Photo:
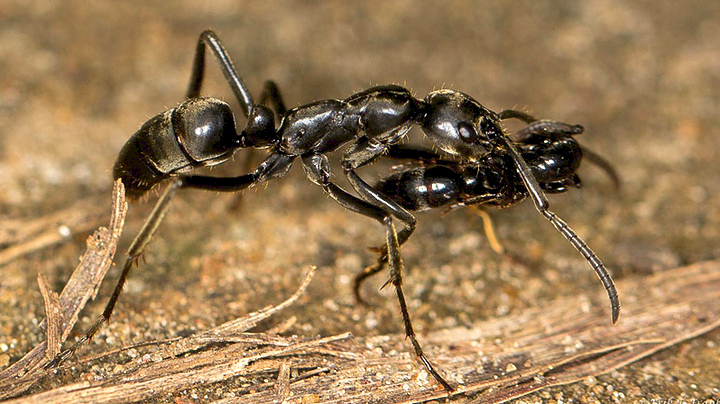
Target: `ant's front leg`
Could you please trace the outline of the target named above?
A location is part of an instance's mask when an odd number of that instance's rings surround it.
[[[398,234],[399,245],[403,245],[407,241],[414,231],[416,226],[416,218],[407,210],[391,199],[384,195],[361,178],[355,170],[373,161],[393,147],[410,129],[410,125],[403,125],[380,139],[376,138],[361,137],[357,142],[353,144],[343,157],[341,163],[345,172],[346,177],[355,190],[363,199],[379,207],[402,222],[406,226]]]

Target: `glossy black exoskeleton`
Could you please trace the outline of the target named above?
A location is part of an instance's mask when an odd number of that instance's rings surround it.
[[[528,193],[522,182],[512,158],[506,153],[497,152],[487,154],[475,161],[470,162],[447,159],[430,150],[399,146],[391,149],[388,154],[390,158],[413,161],[422,164],[389,175],[376,184],[374,187],[409,211],[420,211],[456,205],[462,206],[478,204],[508,207],[526,198]],[[581,147],[571,135],[582,133],[582,126],[548,121],[537,121],[547,127],[555,127],[555,132],[526,133],[530,126],[518,133],[527,135],[516,142],[516,147],[543,191],[547,193],[560,193],[572,188],[579,188],[581,184],[576,172],[580,165],[583,153]]]
[[[235,192],[287,174],[295,160],[299,158],[308,177],[343,207],[379,221],[385,227],[386,239],[377,265],[389,265],[390,273],[388,283],[394,286],[399,303],[406,333],[419,359],[438,382],[449,392],[452,388],[427,360],[414,333],[402,287],[403,270],[399,248],[414,232],[416,220],[409,210],[414,208],[386,195],[360,177],[355,171],[392,150],[405,136],[412,126],[419,126],[434,146],[451,156],[457,169],[476,167],[508,178],[491,180],[492,184],[505,184],[514,190],[498,194],[507,200],[497,199],[497,203],[511,203],[518,198],[529,196],[539,211],[579,250],[602,279],[611,298],[613,323],[617,318],[619,307],[615,291],[604,267],[583,241],[549,210],[544,191],[556,191],[567,185],[550,168],[540,169],[541,159],[555,154],[541,147],[534,153],[531,138],[542,131],[543,121],[537,121],[520,111],[508,110],[496,114],[465,93],[447,89],[433,91],[423,99],[416,98],[405,88],[395,85],[377,86],[355,94],[344,100],[324,100],[287,110],[274,82],[267,81],[259,104],[254,101],[214,31],[205,31],[199,37],[186,101],[152,118],[133,135],[119,154],[113,176],[122,179],[131,200],[140,197],[160,182],[168,180],[169,184],[126,253],[125,265],[112,295],[101,316],[80,341],[49,363],[48,367],[56,366],[96,333],[102,323],[109,319],[132,265],[150,241],[169,206],[170,199],[179,188],[193,188],[226,192]],[[247,119],[244,129],[237,133],[233,115],[228,105],[217,99],[199,97],[204,75],[206,47],[213,52]],[[191,174],[194,168],[217,164],[226,160],[239,148],[267,148],[267,157],[253,172],[235,177],[215,177]],[[351,194],[333,182],[328,155],[343,146],[348,146],[340,161],[345,175],[358,196]],[[501,120],[515,118],[528,122],[527,139],[515,143],[502,131]],[[479,177],[457,172],[461,181]],[[404,227],[396,232],[394,220],[399,220]],[[551,182],[543,179],[545,173],[554,178]],[[275,125],[276,114],[280,119],[279,127]],[[456,180],[445,175],[444,180]]]
[[[198,167],[219,164],[230,158],[236,149],[243,146],[242,139],[236,134],[234,114],[227,103],[211,98],[191,98],[177,106],[150,119],[129,139],[122,149],[114,168],[114,178],[121,178],[126,188],[126,194],[131,200],[141,196],[169,176],[189,172]]]
[[[523,182],[512,157],[507,152],[499,151],[487,154],[475,161],[450,160],[430,150],[395,145],[388,153],[389,158],[413,162],[415,166],[400,170],[380,180],[375,186],[379,191],[409,211],[420,211],[444,207],[450,209],[462,206],[487,205],[505,208],[525,199],[531,194]],[[589,160],[603,168],[618,187],[618,177],[613,168],[603,159],[594,153],[581,147],[573,136],[583,132],[583,126],[551,121],[537,121],[524,113],[517,116],[530,124],[516,133],[515,146],[544,193],[560,193],[582,186],[576,172],[585,153]],[[546,210],[540,211],[581,254],[586,259],[598,276],[607,292],[611,303],[613,324],[618,320],[619,302],[616,290],[607,270],[595,254],[578,235],[553,213]],[[358,301],[362,301],[359,291],[362,281],[383,269],[385,261],[381,258],[375,265],[368,267],[355,278],[354,292]]]

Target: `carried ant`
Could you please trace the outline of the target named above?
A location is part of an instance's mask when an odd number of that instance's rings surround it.
[[[429,178],[449,180],[462,188],[456,195],[434,193],[429,197],[448,197],[458,204],[492,203],[504,206],[529,196],[537,208],[583,256],[600,278],[610,298],[613,324],[617,321],[619,310],[617,293],[607,270],[585,242],[551,211],[544,192],[560,191],[578,181],[574,173],[580,162],[580,148],[560,122],[538,121],[520,111],[510,110],[495,113],[464,93],[447,89],[433,91],[423,99],[417,99],[405,88],[395,85],[377,86],[355,94],[344,100],[323,100],[287,110],[275,83],[267,81],[259,104],[255,102],[215,33],[209,30],[201,33],[197,44],[187,98],[184,102],[151,118],[131,137],[120,152],[114,168],[114,177],[122,179],[129,199],[138,199],[163,180],[169,183],[127,251],[123,268],[112,295],[100,317],[77,343],[48,363],[45,368],[55,367],[95,335],[104,322],[109,320],[131,268],[154,235],[168,208],[170,201],[177,190],[187,188],[226,192],[237,192],[269,180],[286,176],[296,158],[300,158],[308,178],[346,209],[377,220],[385,227],[386,239],[376,266],[360,274],[358,278],[378,272],[386,263],[389,267],[389,278],[385,285],[393,284],[399,302],[406,335],[411,341],[416,355],[431,375],[448,391],[453,390],[425,356],[413,329],[402,286],[403,270],[399,247],[410,238],[416,227],[416,218],[409,212],[417,207],[405,203],[406,192],[389,184],[394,183],[419,190],[407,177],[390,177],[374,188],[355,172],[386,153],[399,153],[397,146],[413,125],[419,125],[434,146],[453,158],[425,168],[424,175],[448,168],[452,172]],[[212,51],[247,120],[245,127],[238,135],[233,113],[229,105],[215,98],[199,98],[204,75],[206,48]],[[218,164],[228,160],[238,148],[267,148],[267,156],[253,172],[235,177],[215,177],[190,174],[196,168]],[[359,197],[348,192],[333,182],[327,154],[346,145],[348,149],[340,160],[344,173]],[[502,129],[501,121],[512,117],[529,123],[518,141],[511,140]],[[534,139],[549,140],[551,144],[574,143],[573,150],[533,145]],[[559,167],[544,169],[540,161],[545,157],[560,158]],[[437,155],[426,159],[416,150],[410,154],[413,160],[440,160]],[[413,202],[423,202],[423,195],[412,195]],[[404,226],[398,232],[395,227],[395,219]],[[275,126],[276,113],[280,120],[279,128]],[[483,182],[474,188],[472,182]]]
[[[500,152],[489,153],[474,161],[459,161],[446,158],[431,150],[409,146],[399,145],[391,147],[386,156],[403,162],[395,173],[383,178],[374,185],[376,189],[409,211],[421,211],[443,208],[445,212],[461,207],[477,205],[485,205],[506,208],[523,200],[529,195],[509,154]],[[537,120],[529,115],[515,111],[516,116],[529,124],[515,133],[515,145],[542,189],[546,193],[563,193],[572,188],[581,188],[581,181],[576,173],[583,157],[597,165],[607,173],[615,186],[619,188],[619,176],[605,159],[586,148],[582,148],[573,136],[583,133],[583,126],[547,120]],[[613,323],[618,319],[615,315],[616,298],[612,281],[595,255],[563,221],[556,217],[554,223],[558,229],[582,254],[596,271],[608,293],[613,307]],[[367,268],[355,277],[354,291],[357,302],[364,302],[360,294],[360,288],[365,279],[382,270],[386,264],[382,255],[376,264]],[[497,243],[491,223],[486,223],[486,233],[491,242]],[[498,252],[502,252],[502,247],[492,247]]]

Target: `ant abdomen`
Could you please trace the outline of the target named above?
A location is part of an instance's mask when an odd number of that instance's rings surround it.
[[[399,204],[404,208],[411,211],[420,211],[440,207],[452,202],[456,202],[461,192],[461,179],[455,171],[448,167],[439,165],[430,167],[418,167],[400,172],[387,177],[377,184],[378,190]]]
[[[127,196],[132,200],[140,197],[154,186],[171,175],[190,171],[197,167],[217,164],[228,159],[237,148],[240,141],[235,128],[234,116],[228,104],[215,98],[195,98],[187,100],[175,107],[157,115],[146,122],[127,142],[119,154],[113,173],[115,179],[121,178],[125,186]]]

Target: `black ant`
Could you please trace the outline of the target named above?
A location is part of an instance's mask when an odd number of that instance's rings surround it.
[[[413,125],[419,125],[436,147],[457,159],[457,167],[482,166],[482,162],[491,159],[504,160],[501,172],[507,175],[514,171],[509,194],[512,198],[529,195],[537,208],[585,257],[604,283],[611,301],[613,323],[617,320],[619,305],[614,287],[605,268],[583,241],[548,209],[548,201],[543,192],[549,182],[539,182],[516,145],[501,129],[501,120],[512,118],[528,120],[524,113],[512,110],[495,113],[464,93],[448,89],[433,91],[423,99],[417,99],[405,88],[394,85],[373,87],[342,100],[324,100],[287,110],[274,82],[267,82],[260,103],[256,104],[215,33],[207,29],[199,37],[186,101],[150,119],[130,138],[121,151],[114,168],[114,177],[122,179],[129,198],[136,199],[164,180],[171,181],[126,253],[126,261],[114,291],[101,316],[78,342],[48,363],[47,368],[55,367],[95,334],[112,313],[132,265],[142,253],[157,229],[175,192],[184,187],[226,192],[235,192],[287,174],[296,158],[300,157],[307,177],[345,208],[377,220],[386,228],[386,238],[379,264],[389,263],[390,271],[388,283],[394,285],[400,306],[406,335],[410,340],[417,356],[432,376],[449,392],[452,388],[428,361],[414,333],[402,287],[403,271],[399,248],[414,232],[417,220],[405,207],[366,182],[356,173],[357,169],[375,160],[400,142]],[[246,127],[237,134],[233,114],[228,104],[213,98],[199,98],[204,74],[206,46],[214,54],[247,119]],[[218,164],[228,159],[238,148],[268,148],[267,158],[251,173],[235,177],[213,177],[189,174],[194,168]],[[359,197],[352,195],[333,182],[327,154],[345,145],[350,145],[341,160],[344,173]],[[400,220],[404,228],[396,232],[394,219]],[[281,118],[279,127],[275,128],[275,113]],[[520,142],[522,152],[528,146]],[[275,109],[264,105],[267,100]]]
[[[401,164],[396,172],[378,181],[374,187],[409,211],[423,211],[443,207],[446,212],[460,207],[476,205],[487,205],[506,208],[523,200],[529,195],[510,155],[501,151],[487,154],[474,161],[459,161],[445,158],[434,151],[410,146],[393,146],[387,153],[388,158],[410,162],[410,168]],[[573,136],[583,133],[584,129],[581,125],[570,125],[555,121],[537,120],[529,115],[515,111],[516,116],[529,124],[515,133],[515,145],[542,189],[546,193],[561,193],[573,188],[581,188],[581,182],[576,173],[583,157],[597,165],[609,175],[615,186],[619,188],[619,178],[609,162],[586,148],[582,148]],[[618,303],[614,285],[606,270],[589,247],[563,222],[555,216],[553,223],[557,228],[581,253],[595,270],[609,295],[613,310],[613,323],[617,321]],[[363,302],[359,289],[366,278],[382,270],[386,262],[382,255],[376,264],[367,268],[356,276],[354,286],[356,301]],[[495,237],[490,223],[486,230],[489,239]]]

